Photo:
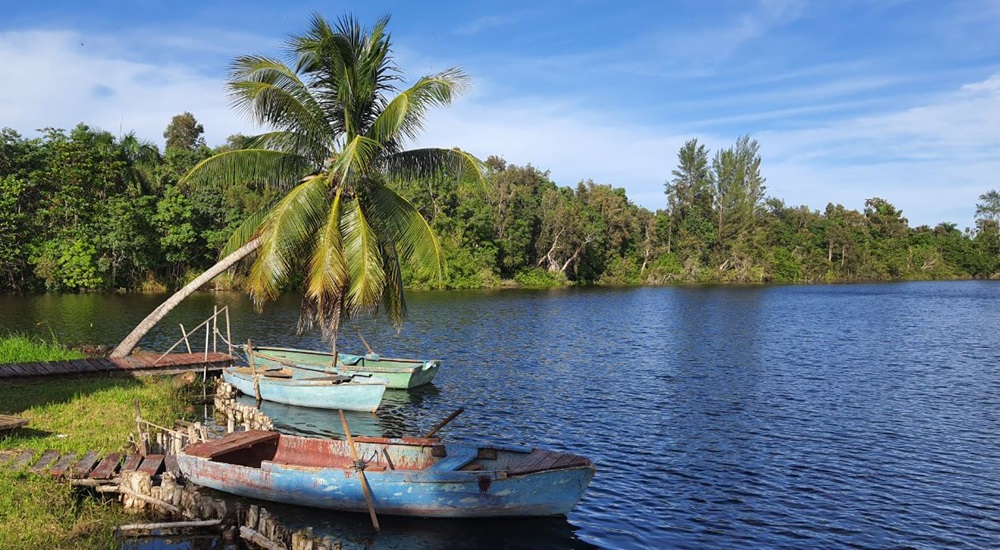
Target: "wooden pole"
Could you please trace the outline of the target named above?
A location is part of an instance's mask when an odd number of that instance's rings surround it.
[[[345,416],[343,410],[339,410],[341,420],[348,443],[349,449],[353,460],[358,466],[358,471],[362,486],[363,493],[368,507],[372,523],[376,531],[380,531],[380,527],[378,521],[372,497],[363,466],[360,463],[353,439]]]
[[[214,519],[212,520],[190,521],[182,521],[138,524],[130,524],[118,526],[118,530],[123,532],[156,530],[165,529],[191,528],[212,527],[221,525],[222,519]]]
[[[187,348],[189,354],[193,352],[192,351],[187,335],[188,336],[184,329],[183,324],[179,324],[183,337],[183,339]]]
[[[217,353],[217,341],[219,332],[218,331],[218,305],[213,305],[212,342],[213,340],[212,349],[213,353]]]
[[[252,371],[254,384],[254,389],[257,407],[259,407],[262,400],[259,385],[259,376],[256,369],[254,359],[254,353],[252,347],[252,343],[250,339],[248,339],[247,346],[247,357]]]
[[[229,354],[232,358],[233,354],[232,341],[230,330],[230,325],[229,308],[228,304],[225,308],[226,320],[226,326],[227,334],[226,339],[228,344]]]
[[[353,326],[358,336],[367,350],[370,355],[375,353],[372,348],[363,336],[360,330],[357,326]]]
[[[140,455],[146,456],[148,452],[145,442],[142,436],[142,420],[140,412],[140,402],[137,398],[134,402],[135,410],[135,417],[137,428],[137,441],[136,441]]]
[[[207,363],[208,358],[210,335],[211,323],[206,323],[205,329],[206,331],[205,339],[204,358]]]
[[[464,411],[464,407],[460,407],[440,422],[423,437],[426,438],[431,438],[435,434],[442,428],[451,421]]]

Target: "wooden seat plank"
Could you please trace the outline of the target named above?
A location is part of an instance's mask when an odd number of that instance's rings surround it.
[[[116,472],[121,461],[121,453],[113,453],[104,457],[100,462],[87,476],[89,479],[109,479],[115,476]]]
[[[44,452],[38,460],[30,469],[31,471],[36,473],[40,472],[49,466],[59,455],[58,451],[49,450]]]
[[[229,434],[220,439],[191,445],[184,450],[185,454],[207,458],[211,459],[222,454],[241,449],[247,448],[253,445],[276,440],[280,437],[278,433],[264,430],[248,430]]]
[[[49,474],[54,477],[61,477],[69,468],[76,459],[77,457],[76,453],[70,453],[60,457],[49,470]]]
[[[85,478],[89,472],[93,469],[98,462],[99,454],[95,451],[89,451],[78,461],[70,468],[68,475],[70,478],[77,479]]]
[[[152,476],[158,474],[164,463],[164,455],[160,454],[150,454],[145,457],[141,463],[136,469],[136,471],[146,473]]]

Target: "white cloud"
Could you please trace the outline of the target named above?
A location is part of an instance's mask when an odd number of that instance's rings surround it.
[[[92,40],[88,41],[78,33],[70,31],[21,31],[0,33],[0,59],[4,59],[4,70],[9,83],[0,88],[0,122],[27,135],[42,127],[71,128],[80,122],[116,133],[134,131],[139,137],[162,143],[162,133],[173,115],[190,110],[206,128],[206,140],[210,143],[222,143],[229,134],[249,129],[228,107],[221,78],[200,74],[181,64],[156,65],[127,59],[120,49]]]

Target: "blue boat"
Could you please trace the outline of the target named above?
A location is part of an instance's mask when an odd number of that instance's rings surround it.
[[[348,376],[318,373],[296,369],[255,369],[244,367],[229,367],[223,370],[224,380],[243,393],[252,396],[258,396],[255,386],[255,379],[260,399],[292,405],[316,408],[373,412],[377,410],[386,389],[386,380],[379,378],[361,375]]]
[[[442,444],[438,438],[402,438],[354,437],[358,455],[365,458],[364,473],[371,490],[374,508],[379,515],[449,518],[564,516],[576,505],[597,470],[589,459],[572,454],[538,449]],[[284,503],[352,512],[368,512],[359,474],[346,441],[292,436],[268,431],[254,430],[229,434],[222,439],[191,445],[177,455],[178,464],[185,477],[196,484],[242,496]]]

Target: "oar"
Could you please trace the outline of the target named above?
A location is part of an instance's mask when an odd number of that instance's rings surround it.
[[[452,413],[447,417],[441,421],[431,430],[423,437],[425,438],[430,438],[442,428],[451,421],[464,411],[464,407],[461,407]]]
[[[256,407],[259,408],[262,400],[259,385],[259,377],[256,368],[254,358],[254,354],[251,340],[248,338],[247,347],[247,354],[249,365],[250,365],[253,377],[253,385],[256,401]]]
[[[367,350],[369,354],[374,354],[373,350],[363,336],[360,330],[357,326],[353,326],[358,336]]]
[[[352,458],[357,467],[360,477],[363,493],[369,510],[372,523],[376,531],[380,531],[380,527],[377,518],[372,496],[370,490],[363,467],[359,460],[352,435],[351,434],[343,410],[339,411],[342,423]]]

